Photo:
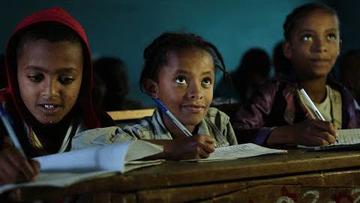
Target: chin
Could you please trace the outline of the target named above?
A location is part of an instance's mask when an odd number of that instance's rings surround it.
[[[187,125],[191,125],[195,126],[199,124],[202,120],[203,119],[195,118],[191,119],[191,117],[189,120],[189,118],[184,122],[186,126]]]
[[[37,119],[41,124],[46,125],[50,125],[58,123],[62,120],[61,119],[55,118],[41,118],[43,119],[38,120],[40,119]]]

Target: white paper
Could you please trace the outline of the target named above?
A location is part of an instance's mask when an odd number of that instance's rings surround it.
[[[360,129],[343,129],[341,130],[337,130],[337,140],[338,142],[334,144],[356,144],[360,143]]]
[[[40,162],[40,170],[44,172],[49,172],[53,171],[60,172],[66,171],[77,172],[106,171],[115,171],[124,172],[126,171],[125,166],[127,162],[139,159],[159,153],[163,152],[163,148],[164,147],[140,140],[135,140],[137,141],[112,144],[110,145],[93,147],[77,150],[61,153],[43,156],[34,158]],[[139,165],[147,162],[138,162]]]
[[[55,187],[63,187],[68,186],[74,183],[90,179],[92,179],[95,177],[100,178],[98,177],[103,177],[115,174],[117,172],[109,171],[98,171],[94,172],[81,173],[61,172],[53,172],[45,173],[47,172],[42,172],[37,176],[35,181],[23,183],[13,184],[9,184],[1,186],[0,187],[0,194],[4,192],[15,188],[26,187],[42,186]]]
[[[334,143],[329,145],[323,146],[310,146],[298,145],[299,148],[301,148],[313,150],[318,150],[345,149],[350,148],[355,146],[358,147],[360,147],[360,146],[356,146],[359,145],[360,143],[360,129],[356,128],[358,129],[341,129],[336,131],[337,138],[336,136],[337,141]]]
[[[138,168],[151,166],[160,164],[165,160],[154,160],[144,161],[136,160],[159,153],[163,152],[163,148],[164,147],[140,140],[135,141],[88,148],[50,155],[34,158],[40,162],[40,174],[36,177],[35,181],[25,183],[13,184],[9,184],[0,186],[0,194],[11,189],[21,187],[40,186],[63,187],[82,181],[110,175],[121,172],[121,173]]]
[[[248,143],[246,144],[235,145],[224,147],[222,147],[216,148],[214,152],[210,154],[209,158],[203,159],[198,159],[195,161],[202,162],[210,162],[214,161],[231,160],[242,158],[252,157],[261,155],[279,153],[287,153],[287,150],[271,149],[272,148],[263,147],[252,143]],[[189,160],[184,160],[187,161],[191,161]],[[190,160],[193,161],[195,160]]]
[[[125,157],[129,146],[129,142],[125,142],[127,143],[123,143],[97,147],[93,147],[77,150],[61,153],[43,156],[34,158],[35,160],[39,161],[40,165],[40,171],[47,171],[45,172],[54,171],[60,172],[63,171],[79,172],[102,171],[124,171]]]

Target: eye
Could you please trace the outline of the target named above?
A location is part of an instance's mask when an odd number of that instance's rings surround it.
[[[333,33],[329,33],[327,36],[327,39],[330,41],[336,41],[338,37],[337,38],[337,34]]]
[[[206,79],[205,77],[202,81],[202,86],[206,88],[211,87],[211,86],[213,82],[212,83],[212,78],[208,77]]]
[[[44,78],[44,75],[39,73],[34,73],[36,74],[30,74],[27,76],[30,80],[31,81],[37,83],[41,82]]]
[[[60,75],[58,80],[61,84],[66,85],[70,84],[75,80],[74,76],[68,75]]]
[[[186,77],[181,75],[177,76],[175,80],[177,84],[182,85],[186,85],[187,84],[186,79]]]
[[[301,36],[301,40],[305,42],[312,41],[313,39],[312,35],[310,34],[305,34]]]

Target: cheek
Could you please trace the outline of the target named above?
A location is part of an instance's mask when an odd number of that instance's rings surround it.
[[[73,106],[76,102],[79,96],[80,92],[80,85],[82,84],[78,83],[68,88],[64,91],[65,98],[64,98],[66,103],[67,101],[69,104],[69,106]]]
[[[213,96],[213,88],[209,88],[211,89],[207,89],[205,93],[205,97],[207,101],[206,101],[208,106],[210,106],[211,102],[212,104]]]
[[[32,99],[32,98],[36,96],[36,92],[38,88],[31,83],[26,80],[19,78],[18,86],[20,94],[22,100],[26,103]]]

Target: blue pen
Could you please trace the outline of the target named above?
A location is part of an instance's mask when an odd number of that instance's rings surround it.
[[[7,113],[3,108],[1,104],[0,105],[0,116],[3,123],[11,140],[14,145],[20,152],[25,158],[26,156],[17,137],[13,128],[10,122],[10,119]]]
[[[168,116],[168,117],[175,126],[183,133],[188,137],[191,137],[192,135],[192,133],[176,118],[167,108],[162,102],[158,99],[153,98],[157,106],[160,110],[162,112],[166,115]]]

